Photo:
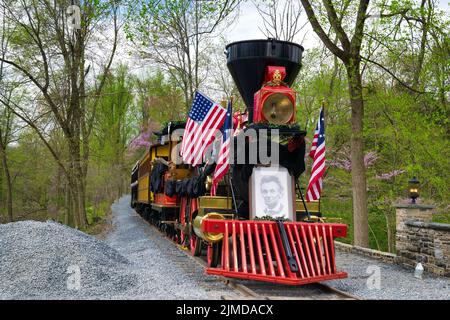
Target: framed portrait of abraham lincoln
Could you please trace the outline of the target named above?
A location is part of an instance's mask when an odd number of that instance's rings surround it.
[[[251,176],[250,191],[250,218],[256,218],[269,217],[274,219],[283,218],[294,221],[294,201],[295,197],[294,192],[294,180],[285,167],[271,167],[255,167]]]

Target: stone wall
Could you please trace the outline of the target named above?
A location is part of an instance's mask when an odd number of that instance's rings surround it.
[[[415,267],[417,263],[421,262],[425,270],[432,273],[443,276],[450,276],[450,224],[431,223],[433,206],[417,205],[396,205],[396,223],[397,227],[396,240],[396,245],[397,255],[396,262],[406,266]]]
[[[397,263],[397,257],[395,254],[358,246],[356,246],[340,242],[339,243],[339,239],[334,241],[336,250],[343,252],[347,252],[356,254],[380,260],[383,262],[390,263],[392,264]]]

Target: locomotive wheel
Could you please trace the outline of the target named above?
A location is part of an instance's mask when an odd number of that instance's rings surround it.
[[[201,239],[196,236],[193,233],[190,238],[190,246],[191,252],[193,256],[199,256],[201,255],[201,251],[202,243]]]
[[[217,267],[220,261],[221,252],[220,251],[220,242],[217,243],[209,244],[208,243],[207,252],[207,262],[208,266],[213,268]]]

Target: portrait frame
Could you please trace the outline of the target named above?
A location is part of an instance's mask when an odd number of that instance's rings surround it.
[[[283,167],[273,166],[268,167],[262,166],[254,167],[250,180],[249,188],[250,212],[250,219],[261,218],[267,216],[269,216],[275,219],[280,218],[286,218],[295,221],[295,214],[294,210],[295,206],[295,198],[294,193],[295,189],[294,184],[294,179],[289,173],[287,169]],[[277,197],[267,195],[268,189],[274,190],[275,186],[281,186]],[[278,198],[278,202],[274,199]]]

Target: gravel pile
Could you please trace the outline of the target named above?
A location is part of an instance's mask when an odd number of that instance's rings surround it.
[[[24,221],[0,225],[0,299],[65,299],[88,298],[113,298],[136,284],[136,275],[129,271],[129,261],[118,252],[103,242],[72,228],[53,222]]]
[[[103,241],[66,226],[52,222],[24,221],[0,225],[0,300],[6,299],[220,299],[220,295],[229,295],[230,289],[215,277],[205,275],[202,267],[163,236],[160,232],[150,226],[129,207],[130,197],[124,197],[112,206],[114,227]],[[75,281],[79,270],[80,282]]]

